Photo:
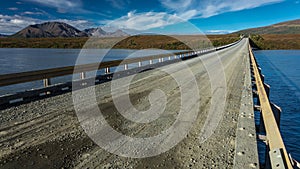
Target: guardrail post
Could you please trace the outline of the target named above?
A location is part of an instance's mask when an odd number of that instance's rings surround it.
[[[265,76],[262,74],[260,74],[260,75],[262,82],[264,82]]]
[[[82,79],[82,80],[86,78],[86,72],[81,72],[80,75],[80,79]]]
[[[258,131],[259,133],[263,133],[266,132],[265,129],[264,122],[261,110],[260,112],[260,121]]]
[[[105,74],[109,74],[110,72],[110,67],[106,67],[105,70]]]
[[[128,70],[128,64],[124,64],[124,70]]]
[[[169,55],[168,60],[171,60],[171,56],[170,57]]]
[[[175,54],[174,59],[177,59],[177,55],[176,56]]]
[[[162,62],[161,58],[160,57],[158,61],[160,62],[158,63]]]
[[[80,79],[83,80],[86,78],[86,72],[81,72],[80,75]],[[83,82],[82,85],[87,85],[87,82]]]
[[[269,155],[270,151],[270,148],[268,144],[268,142],[264,142],[266,143],[265,158],[264,169],[272,169],[271,166],[270,153]]]
[[[51,81],[50,78],[46,78],[48,79],[43,79],[44,88],[45,87],[47,87],[51,85]]]
[[[142,66],[142,62],[140,60],[138,63],[138,67],[141,67]]]
[[[269,85],[265,83],[263,83],[266,93],[269,99],[270,89],[270,85]]]
[[[258,71],[261,75],[261,68],[260,67],[256,67],[258,68]],[[256,64],[257,64],[257,63],[256,62]]]
[[[153,60],[151,60],[153,59],[149,60],[149,64],[153,64]]]
[[[273,103],[270,103],[274,116],[278,126],[279,129],[280,127],[280,121],[281,113],[282,111],[280,107]]]

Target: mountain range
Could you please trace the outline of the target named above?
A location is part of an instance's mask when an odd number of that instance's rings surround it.
[[[16,33],[10,36],[10,37],[17,38],[42,38],[63,37],[65,38],[70,37],[91,37],[89,36],[98,37],[113,37],[128,36],[130,35],[126,33],[121,30],[118,30],[114,32],[107,32],[103,30],[100,28],[94,28],[86,29],[82,31],[72,26],[62,22],[47,22],[40,24],[30,25]]]
[[[130,36],[131,35],[121,30],[117,30],[114,32],[105,32],[101,27],[95,28],[91,28],[83,30],[82,31],[72,26],[62,22],[47,22],[40,24],[30,25],[16,33],[12,35],[8,36],[8,37],[19,38],[40,38],[63,37],[118,37]],[[261,27],[242,30],[233,33],[244,34],[300,34],[300,19],[297,20],[294,20],[275,24],[268,26]],[[6,35],[1,35],[0,33],[0,37],[7,37]]]
[[[248,29],[242,30],[234,33],[251,34],[300,34],[300,19],[297,20],[295,20],[283,22],[275,24],[268,26],[261,27]]]

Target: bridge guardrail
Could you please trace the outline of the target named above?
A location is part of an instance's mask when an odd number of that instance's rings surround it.
[[[277,106],[269,102],[268,91],[264,88],[269,88],[263,82],[263,77],[260,72],[260,70],[258,66],[252,51],[250,44],[249,45],[249,50],[252,67],[253,74],[255,79],[255,84],[257,91],[254,93],[258,96],[259,106],[255,106],[261,113],[261,125],[262,123],[266,133],[265,139],[267,146],[267,155],[266,164],[265,168],[281,169],[282,168],[293,169],[291,161],[287,152],[282,138],[279,129],[279,117],[278,113],[272,111],[272,107]],[[269,165],[267,160],[271,163]]]
[[[114,75],[110,72],[110,68],[122,65],[124,66],[124,71],[128,71],[128,64],[138,63],[138,67],[144,67],[141,62],[149,61],[148,68],[150,64],[151,65],[160,64],[166,62],[173,63],[182,59],[187,59],[195,57],[201,55],[224,49],[239,43],[243,39],[241,39],[233,43],[218,47],[210,48],[197,51],[188,51],[180,52],[169,54],[164,54],[137,58],[133,58],[122,60],[116,60],[99,63],[95,63],[80,65],[76,66],[76,70],[74,66],[70,66],[55,68],[33,71],[0,75],[0,87],[16,84],[25,83],[39,80],[43,80],[44,88],[11,94],[0,96],[0,109],[9,105],[21,102],[29,101],[36,97],[44,97],[63,92],[71,91],[72,83],[69,82],[61,84],[51,84],[51,78],[68,75],[76,74],[80,74],[80,78],[78,84],[87,84],[90,79],[86,78],[86,72],[104,69],[105,75],[96,76],[96,80],[110,79]],[[158,63],[153,64],[155,59]]]

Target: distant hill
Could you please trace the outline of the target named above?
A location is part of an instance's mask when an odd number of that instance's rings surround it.
[[[14,34],[9,37],[20,38],[40,38],[59,37],[86,37],[88,36],[86,33],[79,30],[65,23],[59,22],[48,22],[40,24],[32,25],[31,25]]]
[[[66,38],[75,37],[91,37],[89,36],[98,37],[119,37],[128,36],[130,35],[126,33],[121,30],[118,30],[114,32],[107,32],[103,30],[100,28],[92,28],[81,31],[74,27],[65,23],[61,22],[45,22],[45,23],[33,25],[28,26],[20,31],[8,37],[17,38],[47,38],[62,37]]]
[[[255,28],[247,29],[236,32],[234,33],[251,34],[300,34],[300,19],[296,20],[295,20],[284,22],[283,22],[276,24],[268,26]]]
[[[130,35],[126,33],[121,30],[118,30],[114,32],[107,32],[100,28],[89,28],[91,29],[86,29],[83,31],[87,34],[89,35],[87,36],[100,37],[119,37],[128,36]]]

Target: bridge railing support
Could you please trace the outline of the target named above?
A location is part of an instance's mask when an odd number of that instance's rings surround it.
[[[269,102],[269,89],[270,89],[269,85],[265,84],[262,77],[261,73],[261,69],[258,67],[250,45],[249,46],[249,50],[252,69],[255,84],[254,86],[257,98],[257,102],[259,105],[261,116],[261,121],[260,125],[259,130],[264,130],[266,134],[265,142],[267,147],[265,167],[266,169],[270,168],[287,169],[293,169],[292,164],[287,152],[282,138],[279,129],[279,125],[281,109],[274,104]]]
[[[88,87],[91,81],[86,75],[87,72],[102,70],[104,70],[104,74],[96,80],[102,79],[103,80],[110,80],[115,72],[111,72],[111,68],[119,66],[124,66],[123,71],[130,71],[128,65],[131,64],[138,64],[138,68],[142,67],[142,62],[149,62],[149,64],[144,66],[152,67],[150,65],[158,64],[165,65],[170,63],[174,63],[183,59],[187,59],[192,58],[198,56],[197,52],[202,54],[208,53],[208,49],[203,49],[196,52],[187,51],[170,54],[163,54],[159,55],[149,56],[138,58],[133,58],[122,60],[115,60],[106,62],[98,63],[94,63],[82,65],[77,65],[75,70],[75,66],[71,66],[56,68],[34,71],[0,75],[0,87],[17,84],[35,81],[39,80],[43,80],[44,88],[42,89],[36,89],[34,90],[1,96],[0,97],[0,109],[5,106],[10,105],[11,102],[21,102],[26,99],[22,96],[26,95],[26,98],[35,98],[42,96],[48,96],[64,92],[72,91],[72,82],[68,82],[64,84],[51,84],[51,78],[75,74],[79,74],[80,76],[81,83],[78,82],[77,88],[81,86],[84,87]],[[217,48],[216,50],[223,49],[235,45],[241,41],[242,40]],[[154,61],[158,60],[159,63],[154,63]],[[164,62],[164,58],[169,58],[170,60],[166,59]],[[174,57],[172,60],[172,55]],[[213,52],[214,50],[209,51]]]

